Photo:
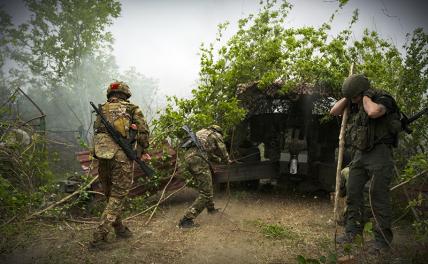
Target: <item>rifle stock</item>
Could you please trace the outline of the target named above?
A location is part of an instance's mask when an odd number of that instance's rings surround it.
[[[127,140],[122,137],[103,115],[99,109],[95,106],[93,102],[89,102],[94,109],[96,113],[100,118],[102,123],[106,127],[107,131],[112,138],[121,148],[129,159],[134,161],[137,162],[146,175],[151,176],[154,174],[154,170],[148,166],[145,162],[138,158],[136,152],[132,149],[131,145],[127,142]]]

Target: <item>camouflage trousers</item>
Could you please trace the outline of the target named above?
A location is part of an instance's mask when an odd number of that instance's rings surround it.
[[[184,216],[185,218],[192,219],[196,218],[205,208],[214,210],[212,177],[211,172],[209,165],[206,160],[198,155],[191,154],[185,156],[186,165],[186,169],[190,172],[195,182],[196,188],[200,194],[198,196],[191,206],[187,211]]]
[[[110,160],[104,159],[99,159],[99,166],[98,170],[99,174],[99,179],[102,185],[104,193],[107,199],[107,204],[101,216],[101,222],[94,234],[95,240],[100,239],[105,239],[112,226],[116,232],[121,232],[124,228],[121,217],[121,212],[123,207],[123,203],[133,183],[132,162],[128,159],[126,155],[122,150],[118,150],[114,157]]]

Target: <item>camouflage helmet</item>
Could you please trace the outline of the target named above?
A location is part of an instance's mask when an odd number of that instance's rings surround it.
[[[127,98],[131,97],[132,94],[131,94],[129,86],[125,83],[120,81],[117,81],[112,83],[108,86],[107,93],[107,98],[109,98],[112,93],[120,93],[124,94]]]
[[[223,131],[221,127],[218,125],[212,124],[214,125],[211,125],[208,127],[209,129],[217,132],[221,134],[222,135],[223,135]]]
[[[370,83],[370,82],[367,77],[361,74],[354,74],[350,76],[344,81],[344,82],[342,86],[342,93],[344,97],[348,98],[352,98],[359,95],[363,92],[371,88]]]

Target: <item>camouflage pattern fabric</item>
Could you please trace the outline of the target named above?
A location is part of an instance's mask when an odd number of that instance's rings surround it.
[[[110,226],[113,226],[116,231],[122,227],[121,217],[120,215],[123,205],[123,201],[132,185],[133,181],[132,176],[132,162],[127,157],[123,151],[119,149],[112,160],[102,159],[99,160],[99,173],[100,181],[103,187],[104,192],[108,200],[106,207],[101,217],[101,223],[99,226],[97,231],[104,234],[108,234]]]
[[[196,199],[190,207],[185,214],[185,217],[189,219],[193,219],[197,217],[205,208],[210,209],[214,209],[213,195],[212,178],[210,167],[206,160],[198,155],[195,155],[194,151],[190,150],[188,154],[187,152],[185,158],[186,164],[186,168],[191,174],[195,182],[195,186],[199,193],[198,197]]]
[[[149,130],[143,114],[137,105],[132,104],[127,100],[111,97],[105,104],[101,105],[101,112],[120,134],[125,138],[129,139],[129,132],[131,124],[135,124],[137,127],[137,136],[136,138],[138,145],[145,149],[149,146]],[[107,132],[99,117],[97,117],[94,126],[95,134],[94,138],[95,152],[96,156],[100,158],[111,159],[116,151],[120,148],[110,137]]]
[[[99,162],[99,178],[103,188],[107,201],[106,207],[101,217],[101,222],[94,234],[94,240],[105,240],[112,226],[116,233],[124,229],[121,219],[121,214],[123,202],[129,191],[133,182],[133,162],[129,160],[125,153],[113,140],[106,131],[98,116],[94,126],[95,134],[94,138],[95,154]],[[106,103],[102,105],[102,113],[115,128],[120,133],[126,138],[129,138],[129,131],[132,124],[136,124],[138,131],[136,141],[144,149],[148,147],[149,132],[147,124],[141,111],[138,107],[126,100],[111,97]]]
[[[227,163],[229,159],[229,156],[221,134],[214,130],[210,129],[202,129],[198,131],[197,130],[196,135],[202,145],[203,148],[207,155],[208,160],[215,163]]]
[[[209,210],[214,209],[212,178],[212,174],[209,162],[213,162],[218,163],[223,162],[227,163],[229,160],[229,156],[221,134],[211,129],[203,129],[196,132],[196,134],[204,150],[204,152],[199,151],[196,147],[192,147],[186,151],[185,155],[186,169],[192,176],[195,182],[196,188],[200,194],[185,214],[185,218],[190,219],[194,219],[206,208]]]

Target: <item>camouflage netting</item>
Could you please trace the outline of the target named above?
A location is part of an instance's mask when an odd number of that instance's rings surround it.
[[[318,113],[326,112],[329,108],[332,101],[328,98],[333,95],[331,89],[320,86],[314,86],[306,84],[302,84],[296,87],[287,93],[283,93],[281,89],[284,85],[284,80],[277,80],[263,90],[259,88],[258,82],[252,82],[238,85],[236,92],[236,96],[241,101],[241,106],[247,109],[248,111],[247,117],[258,114],[267,113],[287,113],[291,105],[296,102],[305,97],[311,97],[311,100],[314,104],[314,110]]]

